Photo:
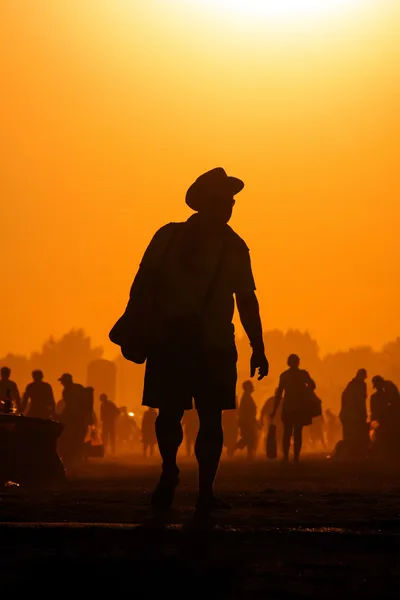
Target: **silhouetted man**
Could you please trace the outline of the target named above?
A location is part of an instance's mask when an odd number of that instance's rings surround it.
[[[304,426],[311,424],[312,420],[310,415],[309,400],[316,387],[314,382],[307,371],[300,368],[300,359],[297,355],[293,354],[288,357],[287,363],[290,368],[282,373],[280,377],[279,385],[276,392],[274,409],[271,416],[273,419],[283,397],[282,416],[282,421],[284,426],[283,439],[283,459],[286,463],[289,457],[290,443],[293,435],[294,441],[294,462],[298,464],[302,445],[302,431]]]
[[[326,450],[325,436],[324,433],[325,427],[325,423],[324,416],[320,414],[320,416],[313,418],[310,426],[309,427],[309,436],[311,448],[315,452],[318,448],[318,444],[322,449]]]
[[[241,438],[236,445],[240,449],[247,449],[248,458],[252,460],[256,457],[256,453],[258,438],[258,430],[257,407],[252,395],[254,388],[252,381],[245,381],[243,384],[243,394],[239,406],[238,415],[238,419]]]
[[[107,394],[102,393],[100,396],[100,417],[102,424],[102,437],[105,453],[110,445],[112,455],[115,455],[116,437],[116,423],[120,412],[115,403],[108,399]]]
[[[152,498],[152,504],[157,510],[171,507],[179,473],[176,462],[177,452],[183,438],[181,422],[184,411],[192,408],[192,398],[198,411],[200,424],[195,450],[199,466],[199,494],[197,509],[207,511],[225,506],[214,497],[213,486],[218,467],[223,444],[221,420],[223,410],[235,408],[236,367],[237,355],[234,338],[233,316],[235,295],[241,321],[252,345],[251,376],[258,370],[260,380],[268,374],[268,362],[265,356],[262,329],[248,249],[245,243],[227,224],[231,217],[235,202],[234,197],[245,186],[241,180],[228,176],[222,168],[216,168],[200,176],[187,191],[186,204],[197,213],[183,223],[170,223],[157,232],[145,254],[131,290],[131,299],[138,296],[144,288],[156,288],[158,305],[154,312],[159,322],[158,337],[148,351],[143,400],[144,405],[159,408],[156,426],[158,443],[163,462],[161,478]]]
[[[199,424],[197,412],[193,409],[191,410],[185,411],[182,421],[184,431],[184,435],[186,444],[186,453],[188,457],[191,457],[193,453],[195,443],[199,428]]]
[[[389,399],[388,395],[385,390],[385,381],[383,377],[379,376],[374,376],[372,379],[372,384],[375,391],[371,396],[370,401],[370,410],[371,414],[370,416],[371,422],[376,421],[378,422],[380,426],[385,425],[387,421],[388,417],[389,407]]]
[[[33,382],[29,383],[27,386],[23,396],[21,410],[26,416],[31,417],[45,419],[50,419],[54,417],[55,413],[55,402],[52,388],[50,384],[42,380],[44,376],[42,370],[34,370],[32,373]],[[28,404],[29,401],[29,406],[27,412],[26,411]]]
[[[154,454],[154,447],[157,443],[156,430],[156,425],[157,413],[154,408],[150,408],[143,414],[142,425],[142,429],[141,431],[142,435],[143,451],[144,459],[148,457],[148,450],[151,458]]]
[[[343,431],[343,440],[347,453],[354,457],[365,457],[367,452],[367,448],[369,441],[368,433],[366,399],[367,401],[367,384],[366,386],[367,373],[365,369],[359,369],[355,377],[348,384],[342,394],[342,401],[340,415]]]
[[[10,380],[11,370],[7,367],[2,367],[0,373],[0,401],[6,404],[10,404],[9,410],[13,409],[12,408],[14,404],[16,408],[19,411],[21,406],[21,401],[19,392],[17,384],[14,381]]]
[[[392,455],[396,456],[400,448],[399,440],[400,424],[400,394],[398,388],[393,382],[378,375],[372,378],[372,382],[375,392],[371,397],[370,401],[371,415],[371,421],[378,421],[379,427],[376,432],[376,439],[382,451],[386,452],[388,456]]]
[[[93,416],[93,411],[88,402],[88,395],[85,388],[80,384],[74,383],[72,375],[68,373],[64,373],[59,380],[63,387],[62,397],[64,404],[64,408],[60,418],[65,427],[60,439],[60,451],[63,458],[69,463],[78,462],[83,458],[84,441],[88,426],[92,422]]]
[[[340,433],[341,426],[339,418],[328,408],[325,412],[325,427],[327,442],[328,450],[331,451],[335,448],[336,444],[340,438]]]
[[[127,448],[132,451],[135,442],[138,441],[139,435],[139,428],[136,421],[135,417],[128,414],[127,407],[124,406],[119,408],[119,416],[117,420],[117,436],[118,446]]]

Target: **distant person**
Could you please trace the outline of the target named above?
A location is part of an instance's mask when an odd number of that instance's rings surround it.
[[[400,412],[400,393],[398,388],[395,383],[390,380],[385,379],[378,375],[374,377],[376,383],[379,382],[379,386],[383,387],[384,391],[387,396],[390,414],[392,419],[398,420]]]
[[[100,396],[100,419],[102,423],[102,438],[105,452],[107,452],[108,448],[111,447],[111,454],[115,455],[116,439],[116,424],[119,414],[119,410],[115,404],[115,403],[108,399],[107,394],[103,393]]]
[[[60,420],[65,408],[65,403],[62,397],[61,399],[57,401],[56,406],[55,413],[58,421],[59,420]]]
[[[309,400],[316,387],[315,383],[306,370],[300,369],[300,358],[295,354],[291,354],[288,358],[287,362],[289,369],[282,373],[280,377],[279,385],[276,392],[274,408],[270,418],[274,418],[280,404],[283,398],[282,415],[282,420],[284,428],[282,445],[283,449],[283,461],[288,462],[290,446],[292,435],[294,440],[294,463],[299,462],[302,445],[302,431],[304,426],[311,424],[312,419],[310,415]]]
[[[339,416],[342,424],[344,449],[347,455],[354,458],[365,458],[367,454],[369,441],[368,430],[366,400],[367,402],[367,384],[366,386],[367,372],[365,369],[359,369],[356,375],[348,384],[342,394],[341,412]]]
[[[144,413],[142,421],[142,427],[141,431],[142,435],[143,452],[144,458],[148,458],[148,452],[151,458],[154,454],[154,447],[157,443],[156,430],[156,425],[157,413],[154,408],[148,408],[148,410]]]
[[[29,383],[27,386],[23,396],[21,409],[22,413],[29,417],[45,419],[52,419],[55,415],[55,402],[52,388],[50,384],[43,381],[44,376],[42,370],[34,370],[32,373],[33,382]]]
[[[199,423],[197,411],[193,410],[186,410],[182,420],[182,424],[184,433],[184,437],[186,445],[186,451],[187,457],[192,457],[193,455],[195,443],[199,428]]]
[[[63,387],[62,399],[64,403],[64,408],[60,417],[60,421],[64,424],[65,427],[60,439],[60,452],[64,460],[68,463],[80,462],[83,458],[84,440],[89,426],[93,421],[93,417],[92,394],[89,395],[90,390],[81,385],[74,382],[72,375],[68,373],[64,373],[59,380]]]
[[[117,442],[119,450],[133,450],[134,445],[139,437],[139,429],[135,417],[128,414],[127,406],[123,406],[119,408],[119,416],[116,423],[117,429]]]
[[[226,449],[227,455],[229,458],[233,458],[237,445],[237,441],[239,430],[237,409],[233,409],[231,410],[227,410],[223,412],[222,424],[224,445]]]
[[[14,407],[19,411],[21,407],[21,400],[17,384],[10,379],[11,369],[5,366],[1,368],[0,373],[0,400],[3,404],[3,411],[7,412],[11,412]]]
[[[238,417],[239,428],[241,437],[236,445],[240,449],[246,449],[248,457],[251,460],[255,458],[256,454],[258,439],[258,434],[259,426],[257,418],[257,406],[252,396],[252,392],[254,391],[254,384],[250,381],[245,381],[243,384],[243,394],[239,404]]]
[[[309,429],[309,437],[311,448],[311,450],[315,452],[327,449],[325,439],[325,420],[323,415],[321,415],[312,419],[312,422],[308,429]]]
[[[333,413],[329,408],[325,412],[325,428],[328,451],[332,451],[334,449],[337,443],[341,438],[341,425],[339,417]]]
[[[267,441],[269,429],[271,424],[275,425],[276,429],[275,431],[277,450],[279,456],[282,452],[283,423],[282,421],[281,414],[282,403],[281,405],[280,403],[272,423],[271,416],[274,412],[275,400],[275,395],[268,398],[265,403],[261,411],[260,418],[260,426],[262,431],[264,431],[265,439],[265,449]]]
[[[375,391],[371,396],[370,401],[370,418],[371,422],[378,422],[380,426],[386,425],[389,414],[389,397],[385,390],[385,380],[380,376],[374,376],[372,379],[372,384]]]
[[[380,423],[376,433],[376,440],[379,450],[382,454],[386,454],[386,458],[397,458],[400,450],[400,394],[398,388],[393,382],[378,375],[372,378],[372,383],[375,390],[370,399],[371,421]]]
[[[171,506],[179,474],[176,462],[177,452],[183,438],[181,422],[185,410],[191,409],[193,398],[199,415],[200,426],[195,451],[199,466],[199,495],[197,503],[198,511],[207,513],[214,509],[229,507],[214,497],[213,486],[223,446],[222,410],[235,408],[235,392],[237,376],[233,320],[235,295],[240,317],[253,350],[250,369],[252,377],[258,371],[260,380],[268,374],[268,362],[265,356],[262,329],[248,249],[245,243],[228,225],[235,202],[234,196],[242,190],[244,183],[239,179],[228,176],[222,168],[216,168],[200,176],[187,191],[186,204],[197,213],[183,223],[171,223],[158,231],[147,249],[134,282],[126,312],[110,333],[110,338],[120,344],[125,355],[136,357],[130,335],[133,325],[139,328],[143,320],[143,313],[152,314],[147,323],[153,324],[154,335],[148,342],[143,404],[159,409],[156,427],[158,443],[163,462],[161,478],[152,498],[153,508],[164,510]]]

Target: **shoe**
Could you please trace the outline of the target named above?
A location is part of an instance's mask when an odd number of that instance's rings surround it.
[[[176,488],[179,483],[179,477],[177,476],[173,477],[173,478],[162,475],[159,482],[152,495],[151,502],[153,509],[160,511],[167,511],[171,508],[173,501],[175,493]]]

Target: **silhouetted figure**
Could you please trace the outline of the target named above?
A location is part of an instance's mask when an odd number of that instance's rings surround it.
[[[223,445],[222,410],[235,408],[236,367],[237,355],[234,338],[233,316],[235,295],[240,317],[253,349],[251,361],[251,377],[258,370],[260,379],[267,375],[268,367],[262,336],[262,329],[248,249],[245,243],[227,224],[231,217],[236,195],[244,186],[243,182],[227,175],[221,167],[201,175],[187,191],[186,202],[196,213],[184,223],[171,223],[158,231],[147,249],[131,290],[131,296],[120,326],[114,327],[110,335],[121,347],[126,356],[130,355],[133,342],[123,336],[123,332],[131,332],[135,314],[143,314],[151,302],[152,318],[147,322],[155,324],[152,339],[148,342],[143,404],[160,409],[155,428],[163,463],[160,481],[153,495],[152,504],[157,510],[171,507],[179,473],[176,462],[177,452],[183,438],[181,422],[184,411],[192,408],[192,398],[198,411],[200,424],[195,450],[199,466],[199,494],[197,509],[207,512],[224,506],[214,498],[213,487]],[[148,290],[157,290],[152,295]]]
[[[342,424],[343,434],[343,447],[346,455],[355,458],[365,458],[367,453],[369,441],[368,431],[366,402],[367,398],[367,384],[366,386],[367,373],[365,369],[359,369],[355,377],[346,387],[342,394],[342,401],[340,414],[339,416]]]
[[[271,397],[267,399],[261,411],[260,420],[260,428],[264,431],[265,439],[265,449],[267,445],[268,435],[270,430],[270,426],[273,425],[275,426],[275,434],[276,438],[277,454],[280,455],[282,451],[283,424],[282,420],[281,415],[282,404],[280,403],[272,423],[271,416],[274,412],[275,400],[275,396],[271,396]]]
[[[241,437],[236,445],[240,449],[247,449],[248,459],[255,459],[258,440],[258,432],[257,407],[252,395],[254,388],[252,381],[247,381],[243,383],[243,394],[239,404],[238,415],[239,428]]]
[[[153,457],[154,453],[154,447],[157,443],[156,430],[156,425],[157,413],[154,408],[150,408],[143,414],[141,434],[142,432],[143,454],[146,459],[149,451],[150,456]]]
[[[339,417],[332,413],[330,409],[325,410],[325,428],[327,444],[328,451],[332,451],[335,447],[341,436],[341,425]]]
[[[376,437],[375,450],[383,457],[388,459],[397,457],[400,449],[399,437],[400,431],[400,394],[398,388],[393,382],[378,375],[372,378],[372,383],[375,390],[370,399],[371,419],[372,422],[378,422],[379,426],[375,432]]]
[[[233,409],[224,411],[222,420],[223,434],[224,445],[226,448],[227,454],[229,458],[233,457],[236,449],[239,430],[237,409]]]
[[[135,442],[139,441],[140,434],[138,425],[134,416],[128,414],[127,407],[119,407],[119,416],[117,420],[117,437],[118,445],[119,449],[123,449],[132,450],[134,446]]]
[[[27,385],[27,386],[22,399],[21,411],[28,417],[47,419],[52,419],[55,415],[55,402],[52,388],[50,384],[42,380],[44,376],[42,370],[34,370],[32,373],[33,381]]]
[[[115,455],[116,437],[116,422],[119,415],[119,410],[115,404],[115,403],[108,399],[107,394],[102,393],[100,396],[100,417],[102,424],[102,437],[105,453],[110,446],[111,448],[111,454]]]
[[[0,373],[0,395],[1,409],[5,412],[11,412],[14,406],[18,412],[21,408],[21,401],[19,392],[17,384],[14,381],[10,380],[11,370],[7,367],[2,367]]]
[[[326,450],[326,446],[324,433],[325,427],[325,421],[323,415],[321,415],[312,419],[312,424],[308,427],[309,431],[309,436],[310,446],[312,451]]]
[[[63,392],[62,397],[64,404],[64,408],[60,418],[65,427],[60,439],[59,449],[63,459],[68,463],[79,462],[83,457],[84,441],[88,426],[93,422],[93,401],[91,388],[86,389],[80,384],[74,383],[72,375],[68,373],[64,373],[59,380],[63,386]]]
[[[304,426],[311,424],[312,418],[310,411],[310,398],[316,387],[314,382],[307,371],[300,369],[300,359],[297,355],[293,354],[288,357],[288,363],[289,369],[282,373],[280,377],[279,385],[276,392],[274,409],[271,416],[273,419],[283,397],[282,416],[282,420],[284,428],[282,447],[283,445],[283,459],[286,463],[289,457],[290,443],[293,435],[294,441],[294,459],[295,463],[299,462],[300,455],[302,444],[302,431]]]
[[[384,386],[385,382],[383,378],[379,376],[374,376],[372,379],[372,384],[375,391],[371,396],[370,401],[371,421],[377,421],[381,426],[387,421],[388,417],[389,399]]]
[[[199,428],[199,421],[197,411],[191,410],[185,411],[182,421],[183,428],[185,441],[186,445],[186,453],[188,457],[192,457],[194,449],[195,443]]]

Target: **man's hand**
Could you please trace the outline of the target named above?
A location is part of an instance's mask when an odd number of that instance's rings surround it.
[[[252,379],[258,369],[258,379],[259,381],[268,375],[269,371],[269,364],[267,359],[264,353],[253,351],[250,363],[250,375]]]

